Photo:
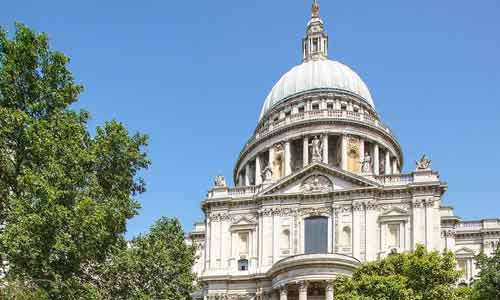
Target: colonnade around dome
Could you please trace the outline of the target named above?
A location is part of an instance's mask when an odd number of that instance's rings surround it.
[[[376,112],[361,100],[353,96],[339,96],[337,92],[322,92],[313,91],[311,95],[301,95],[292,100],[287,100],[283,105],[279,105],[265,115],[259,123],[254,135],[244,148],[241,154],[235,170],[235,182],[237,186],[259,185],[266,179],[262,172],[268,167],[272,173],[272,180],[278,180],[297,171],[318,159],[325,164],[343,169],[355,173],[369,175],[386,175],[399,174],[402,164],[402,156],[400,147],[390,129],[380,121]],[[319,139],[320,156],[313,156],[314,145]],[[368,168],[363,169],[363,164],[366,160]]]

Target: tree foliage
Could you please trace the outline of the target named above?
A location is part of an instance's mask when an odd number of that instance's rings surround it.
[[[162,299],[169,300],[184,300],[189,299],[194,287],[195,276],[190,272],[195,259],[195,249],[184,242],[184,234],[180,222],[176,219],[163,218],[156,222],[152,227],[149,233],[138,237],[131,241],[128,248],[118,252],[103,266],[103,271],[100,275],[101,281],[101,290],[106,291],[105,299],[128,300]]]
[[[473,284],[473,299],[480,300],[500,300],[500,246],[498,246],[491,256],[487,256],[484,252],[481,253],[476,257],[477,265],[480,269],[479,275],[479,279]]]
[[[460,288],[455,285],[461,274],[456,268],[456,262],[452,253],[448,252],[441,254],[437,252],[429,252],[420,244],[414,252],[390,255],[386,258],[378,261],[364,264],[354,272],[352,278],[340,278],[335,282],[336,292],[336,299],[345,300],[366,300],[371,299],[386,300],[452,300],[467,299],[468,291]]]
[[[14,36],[10,39],[5,30],[0,28],[0,223],[6,225],[0,237],[0,255],[9,263],[0,298],[10,299],[143,299],[137,295],[164,295],[170,299],[186,299],[193,280],[190,269],[193,262],[192,250],[184,245],[178,221],[163,220],[158,222],[149,234],[135,239],[127,250],[124,236],[127,221],[138,213],[139,205],[134,197],[145,191],[145,183],[137,174],[151,164],[144,150],[148,141],[147,136],[140,134],[130,135],[124,125],[116,121],[110,121],[99,127],[91,134],[88,127],[89,114],[84,111],[75,111],[70,108],[77,100],[83,88],[75,82],[68,68],[69,60],[64,54],[50,49],[46,34],[38,34],[21,24],[17,24]],[[120,282],[119,295],[130,293],[136,298],[114,297],[111,282]]]

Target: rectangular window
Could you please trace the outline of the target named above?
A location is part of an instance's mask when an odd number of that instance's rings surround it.
[[[305,219],[305,254],[320,253],[328,253],[327,241],[328,243],[328,218],[324,217],[313,217]]]
[[[388,224],[388,247],[391,248],[399,248],[400,246],[400,224]]]

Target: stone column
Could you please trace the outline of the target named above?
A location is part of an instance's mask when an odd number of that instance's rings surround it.
[[[258,153],[255,160],[255,185],[259,185],[262,183],[261,168],[261,163],[260,156]]]
[[[390,153],[388,149],[386,149],[385,156],[385,175],[391,175],[391,164]]]
[[[299,284],[299,300],[307,300],[307,293],[308,283],[305,281],[301,281]]]
[[[334,287],[332,282],[327,282],[326,285],[325,294],[326,292],[326,300],[334,300]]]
[[[322,145],[323,149],[322,154],[322,160],[324,164],[328,164],[329,155],[328,150],[328,136],[326,133],[323,137]]]
[[[373,171],[374,175],[379,175],[380,164],[379,157],[379,147],[377,143],[375,141],[374,148],[374,154]]]
[[[239,186],[243,186],[244,184],[244,177],[242,173],[240,172],[239,176],[238,177],[238,184]]]
[[[342,136],[341,145],[341,166],[343,170],[347,170],[347,165],[348,167],[347,160],[347,138],[349,138],[345,135]]]
[[[288,287],[284,286],[282,288],[281,286],[280,293],[280,300],[287,300],[288,290],[287,292],[287,288]]]
[[[399,174],[398,167],[398,162],[396,158],[394,158],[392,162],[392,174]]]
[[[284,144],[284,175],[287,176],[291,174],[291,153],[290,149],[291,145],[290,146],[290,141],[286,141]]]
[[[250,184],[250,165],[247,161],[247,163],[245,167],[245,186],[249,186]]]
[[[309,139],[306,135],[303,140],[303,167],[306,167],[309,163]]]

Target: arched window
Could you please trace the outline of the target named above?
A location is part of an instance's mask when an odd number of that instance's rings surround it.
[[[328,240],[328,217],[311,217],[305,219],[305,254],[318,253],[328,253],[328,248],[327,244]]]
[[[343,245],[347,246],[351,245],[351,228],[348,226],[344,226],[342,232],[342,241]]]
[[[248,260],[246,259],[240,259],[238,262],[238,270],[241,271],[247,271],[248,269]]]

